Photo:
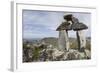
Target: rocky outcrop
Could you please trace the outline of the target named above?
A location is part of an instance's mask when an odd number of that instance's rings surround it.
[[[55,43],[52,44],[53,41],[54,43],[55,40],[52,40],[52,43],[51,41],[50,44],[46,38],[46,42],[43,40],[44,41],[38,44],[34,43],[35,44],[28,43],[24,43],[23,48],[23,62],[37,62],[52,61],[61,61],[76,60],[84,60],[91,59],[91,50],[87,48],[85,48],[84,52],[80,52],[77,47],[69,48],[69,50],[68,51],[63,49],[59,49],[53,44]],[[89,39],[87,39],[88,43],[91,43],[89,41],[91,40]],[[76,39],[72,39],[69,41],[73,41]],[[74,45],[76,42],[75,40]],[[70,45],[73,46],[73,45],[74,44]],[[50,39],[48,40],[50,41]],[[57,38],[56,40],[57,41]]]
[[[85,52],[79,52],[78,50],[70,49],[68,50],[70,51],[60,50],[59,50],[56,48],[52,49],[42,50],[41,52],[40,61],[61,61],[74,60],[80,60],[87,59],[91,59],[91,52],[88,50],[83,51]]]

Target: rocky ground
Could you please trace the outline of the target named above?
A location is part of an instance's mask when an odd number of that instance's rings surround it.
[[[38,44],[35,44],[31,45],[33,44],[24,44],[23,51],[23,62],[35,62],[50,61],[60,61],[75,60],[80,60],[87,59],[91,59],[91,51],[87,49],[86,48],[84,52],[80,52],[76,49],[69,49],[69,51],[63,50],[59,50],[58,48],[54,47],[51,45],[47,45],[44,43],[40,44],[36,45]]]

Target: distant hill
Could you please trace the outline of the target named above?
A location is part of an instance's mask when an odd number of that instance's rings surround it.
[[[27,42],[31,44],[39,44],[40,42],[40,44],[44,42],[44,43],[48,45],[52,45],[53,47],[57,47],[58,49],[58,38],[54,37],[47,37],[45,38],[44,38],[40,39],[42,38],[30,39],[24,39],[23,42],[26,43]],[[75,49],[73,48],[78,48],[77,38],[74,38],[70,37],[69,40],[70,44],[70,48]],[[91,39],[92,38],[88,37],[86,39],[86,46],[89,50],[91,47]]]
[[[41,39],[41,42],[45,42],[48,46],[50,44],[54,46],[54,47],[58,47],[58,38],[52,37],[49,37]],[[79,47],[78,46],[77,39],[75,38],[70,37],[69,40],[70,44],[70,48],[74,49]],[[86,39],[86,46],[89,50],[91,47],[91,39],[92,38],[88,37]]]
[[[43,42],[44,42],[48,45],[50,45],[50,44],[54,46],[55,47],[59,46],[58,45],[58,38],[54,37],[46,37],[48,38],[44,38],[40,41]]]

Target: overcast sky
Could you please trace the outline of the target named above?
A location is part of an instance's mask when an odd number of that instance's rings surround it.
[[[74,13],[70,12],[72,13],[66,12],[57,12],[43,11],[26,10],[23,10],[23,38],[37,38],[52,37],[58,37],[59,32],[57,31],[56,30],[57,27],[64,21],[63,16],[66,14],[72,14],[77,18],[78,18],[80,22],[82,22],[88,26],[89,28],[84,32],[86,32],[86,36],[90,36],[91,35],[90,31],[91,33],[91,27],[90,29],[91,25],[91,14],[87,13]],[[69,31],[69,37],[76,37],[76,33],[72,30],[73,31]]]

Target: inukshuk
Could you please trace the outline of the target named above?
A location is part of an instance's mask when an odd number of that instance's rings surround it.
[[[69,45],[68,31],[71,30],[77,31],[76,32],[78,45],[78,49],[80,52],[84,52],[84,50],[86,46],[86,39],[84,33],[83,29],[84,30],[88,28],[85,24],[84,24],[80,22],[79,21],[79,20],[72,15],[71,14],[69,15],[65,15],[64,18],[66,21],[65,22],[61,22],[63,23],[55,30],[59,31],[59,37],[58,42],[59,44],[58,45],[60,50],[67,50],[68,51],[70,46]]]

